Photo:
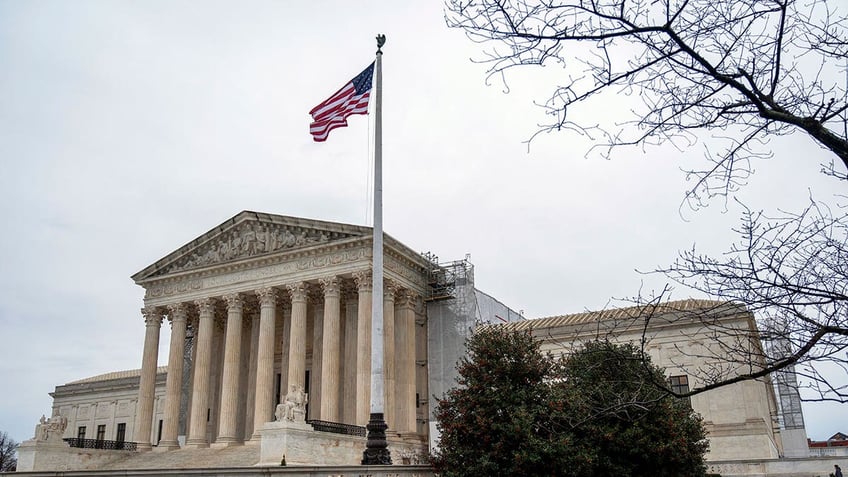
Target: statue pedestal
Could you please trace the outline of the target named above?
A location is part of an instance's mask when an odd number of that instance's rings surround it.
[[[62,454],[69,446],[60,439],[58,443],[32,439],[22,442],[17,449],[18,455],[17,469],[19,472],[45,470],[49,465],[44,465],[45,455]],[[49,463],[53,463],[52,461],[57,459],[49,459]]]
[[[308,424],[304,422],[282,421],[266,422],[260,430],[260,460],[257,466],[280,466],[284,456],[287,465],[359,465],[367,438],[333,433],[316,431]]]
[[[18,447],[18,471],[52,472],[85,470],[90,469],[96,469],[135,454],[134,451],[77,448],[71,447],[59,437],[58,442],[56,439],[40,440],[33,439],[25,441]]]

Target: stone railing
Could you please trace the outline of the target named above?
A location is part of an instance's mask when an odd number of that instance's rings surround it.
[[[323,432],[327,432],[348,435],[364,437],[366,436],[366,429],[365,427],[341,423],[317,420],[307,420],[306,422],[312,426],[313,430]]]
[[[809,450],[811,456],[848,456],[848,446],[841,446],[837,447],[810,447]]]
[[[64,441],[68,443],[70,447],[79,448],[114,450],[118,450],[137,451],[137,444],[134,442],[116,441],[93,439],[69,438],[65,438]]]

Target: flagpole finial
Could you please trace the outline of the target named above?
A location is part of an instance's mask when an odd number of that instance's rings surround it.
[[[377,44],[378,50],[377,48],[377,53],[379,54],[383,53],[381,49],[384,45],[386,41],[386,36],[383,34],[378,34],[376,37]]]

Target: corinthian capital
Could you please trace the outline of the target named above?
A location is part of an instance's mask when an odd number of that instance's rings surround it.
[[[298,283],[289,284],[286,286],[291,296],[291,302],[306,302],[308,295],[308,288],[305,282],[296,282]]]
[[[161,311],[159,311],[158,307],[152,306],[147,306],[141,309],[141,310],[146,326],[154,326],[158,327],[161,326],[163,315]]]
[[[243,309],[244,303],[243,299],[239,293],[235,293],[222,296],[227,303],[228,311],[234,311],[241,312]]]
[[[181,303],[177,304],[172,304],[167,306],[168,310],[168,314],[169,320],[172,324],[176,321],[186,321],[188,314],[188,307],[184,304]]]
[[[195,301],[195,304],[198,308],[200,315],[210,316],[214,316],[215,305],[215,301],[211,298],[203,298]]]
[[[402,307],[414,309],[417,302],[420,296],[412,290],[404,289],[398,294],[397,303]]]
[[[395,298],[400,289],[398,284],[392,280],[384,278],[384,300],[388,301],[389,300],[395,300]]]
[[[254,291],[259,298],[260,306],[263,307],[272,307],[276,305],[277,299],[277,294],[276,290],[272,287],[265,287]]]
[[[334,276],[318,279],[325,296],[338,296],[340,293],[340,282],[337,276]]]
[[[372,291],[372,278],[370,270],[364,270],[353,273],[353,277],[358,291],[363,292],[368,292]]]

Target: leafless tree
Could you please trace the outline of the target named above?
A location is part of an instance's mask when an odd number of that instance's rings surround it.
[[[5,431],[0,431],[0,472],[6,472],[15,471],[17,463],[16,453],[18,445]]]
[[[539,133],[565,129],[600,136],[600,150],[607,156],[615,147],[672,143],[681,147],[691,145],[706,133],[713,135],[707,143],[707,167],[689,172],[695,180],[686,201],[696,207],[712,196],[729,194],[745,183],[751,171],[750,159],[770,156],[769,138],[801,131],[838,158],[824,167],[832,174],[848,180],[848,103],[845,72],[848,59],[848,6],[820,0],[446,0],[447,26],[462,29],[471,40],[485,45],[482,60],[490,65],[489,75],[502,76],[508,69],[530,65],[563,66],[562,84],[554,88],[544,105],[552,120],[540,125]],[[608,91],[637,97],[638,106],[631,111],[615,111],[617,126],[604,129],[571,117],[569,110]]]
[[[700,362],[733,364],[724,368],[713,366],[687,370],[704,382],[698,392],[741,380],[761,378],[775,371],[792,367],[801,386],[809,390],[801,395],[806,400],[848,402],[848,215],[842,209],[835,213],[820,203],[812,202],[800,214],[786,213],[772,218],[747,210],[738,233],[740,240],[721,259],[700,254],[693,249],[682,252],[672,265],[659,271],[677,282],[714,297],[743,304],[756,316],[758,328],[742,332],[735,328],[724,328],[708,313],[702,313],[702,320],[715,334],[714,343],[721,344],[714,355],[700,357]],[[661,302],[661,295],[641,302]],[[758,346],[747,345],[757,339]]]
[[[598,150],[607,157],[618,147],[673,144],[682,149],[702,140],[706,147],[707,167],[687,171],[694,184],[686,193],[685,203],[697,209],[716,196],[729,197],[745,183],[752,172],[751,160],[772,156],[769,141],[775,137],[801,132],[833,156],[821,171],[848,185],[848,3],[819,0],[446,0],[446,22],[483,46],[481,61],[490,65],[489,75],[505,78],[509,69],[527,66],[561,66],[562,84],[553,86],[548,100],[542,104],[551,118],[536,133],[566,130],[586,134],[602,143]],[[700,359],[709,365],[691,371],[704,384],[688,395],[746,379],[757,379],[779,370],[794,369],[802,384],[812,389],[806,399],[848,402],[848,198],[841,196],[832,208],[813,200],[800,212],[761,213],[745,209],[738,232],[740,241],[719,259],[690,250],[682,252],[673,265],[658,269],[674,281],[718,299],[741,303],[756,315],[758,328],[741,332],[737,327],[723,328],[715,313],[703,313],[703,320],[726,349]],[[615,111],[616,124],[586,124],[569,112],[608,92],[633,96],[635,108]],[[649,307],[668,297],[665,290],[653,297],[637,297],[637,304]],[[651,312],[639,316],[648,326]]]

